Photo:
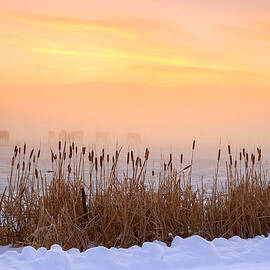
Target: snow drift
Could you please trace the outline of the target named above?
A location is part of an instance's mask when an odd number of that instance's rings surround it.
[[[43,270],[47,269],[54,270],[70,270],[75,269],[80,270],[103,269],[121,270],[124,269],[153,269],[157,270],[162,269],[170,270],[179,269],[194,269],[198,270],[209,269],[236,269],[240,270],[259,269],[270,269],[270,237],[258,236],[252,239],[245,240],[236,236],[227,240],[223,238],[217,238],[210,242],[198,236],[194,236],[187,238],[175,237],[170,248],[164,243],[157,241],[144,243],[142,247],[134,246],[127,249],[119,248],[111,248],[99,247],[91,248],[83,252],[76,249],[71,249],[67,251],[63,251],[59,245],[53,245],[50,250],[43,248],[35,249],[29,246],[20,249],[16,249],[5,247],[0,247],[0,270],[11,270],[9,269],[24,270],[36,269]]]

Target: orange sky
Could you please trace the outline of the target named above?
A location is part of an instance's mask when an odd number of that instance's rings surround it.
[[[39,134],[49,129],[74,128],[91,130],[90,126],[94,129],[111,130],[117,133],[137,130],[150,136],[178,139],[180,133],[188,137],[220,138],[220,136],[249,140],[250,137],[267,140],[265,133],[270,131],[270,125],[266,116],[270,114],[268,103],[270,99],[270,1],[264,0],[213,1],[209,0],[200,1],[160,0],[133,1],[129,0],[101,0],[97,1],[81,0],[61,0],[55,1],[27,0],[0,0],[0,114],[0,129],[8,129],[18,134],[29,134],[29,130],[35,129],[35,134]],[[20,124],[26,119],[24,127]]]

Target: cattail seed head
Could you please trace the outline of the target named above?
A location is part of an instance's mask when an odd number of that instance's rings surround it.
[[[195,148],[195,140],[193,140],[192,150],[196,149]]]
[[[221,149],[219,149],[218,154],[218,161],[220,161],[221,155]]]
[[[98,168],[98,164],[97,157],[95,157],[95,169],[97,172]]]
[[[68,165],[68,173],[70,174],[72,170],[70,165]]]
[[[148,160],[149,156],[149,150],[150,149],[146,148],[145,153],[145,160]]]
[[[34,149],[32,149],[30,155],[30,160],[32,158],[34,151]]]
[[[136,160],[135,165],[138,166],[139,166],[139,157],[137,157]]]
[[[228,145],[228,152],[230,156],[231,154],[231,147],[232,146]]]
[[[129,164],[130,154],[128,150],[127,157],[127,164]]]
[[[102,169],[103,161],[103,156],[101,154],[100,159],[100,166]]]
[[[37,179],[38,177],[38,171],[39,170],[35,169],[35,175]]]

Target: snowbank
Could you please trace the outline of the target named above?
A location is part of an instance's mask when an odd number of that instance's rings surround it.
[[[109,249],[102,247],[91,248],[86,251],[81,253],[76,249],[72,249],[68,251],[63,251],[59,245],[53,245],[50,250],[43,248],[35,249],[31,247],[27,247],[20,249],[14,249],[6,247],[0,247],[0,270],[20,269],[27,270],[33,269],[44,270],[67,270],[76,269],[80,270],[103,269],[121,270],[124,269],[132,269],[136,270],[151,269],[157,270],[162,269],[170,270],[175,269],[193,269],[197,270],[216,269],[226,269],[249,270],[253,269],[270,270],[270,237],[259,236],[253,239],[244,240],[238,237],[233,237],[228,240],[222,238],[218,238],[210,242],[198,236],[194,236],[186,239],[175,237],[171,247],[167,247],[164,243],[156,241],[152,243],[146,242],[142,247],[134,246],[128,249],[116,248]]]

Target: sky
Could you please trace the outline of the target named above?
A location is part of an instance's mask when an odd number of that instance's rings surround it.
[[[38,0],[0,0],[0,129],[9,129],[15,139],[42,137],[49,130],[85,130],[90,137],[97,131],[107,131],[119,137],[128,132],[137,132],[150,141],[177,143],[199,137],[205,143],[218,142],[222,139],[242,143],[267,143],[270,131],[270,126],[267,115],[270,115],[270,90],[270,0],[239,0],[235,1],[191,0],[187,1],[175,0],[101,0],[97,1],[75,0],[42,1]]]

